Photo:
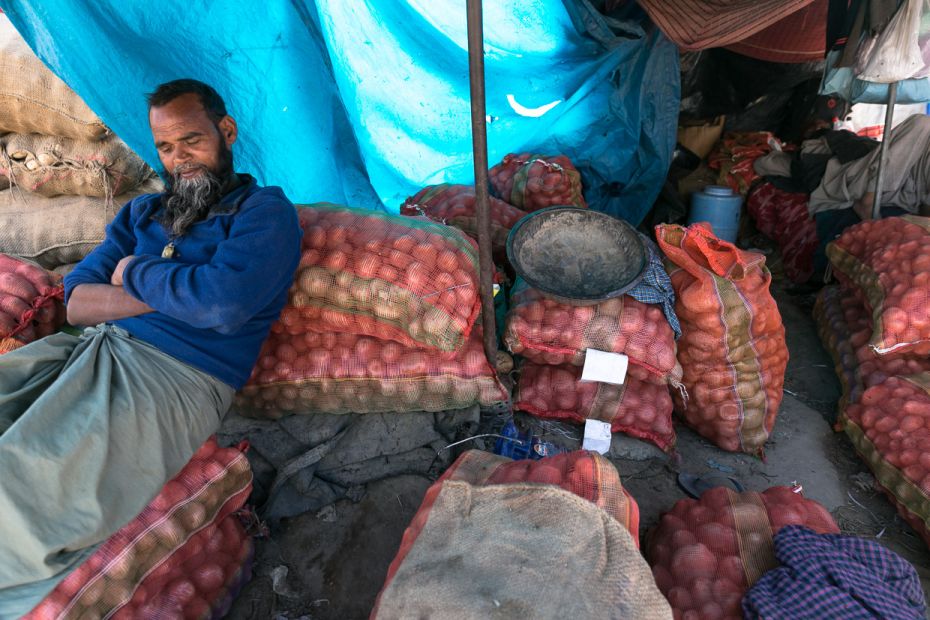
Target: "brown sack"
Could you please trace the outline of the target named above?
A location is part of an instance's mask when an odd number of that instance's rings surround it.
[[[25,190],[48,197],[63,195],[102,197],[108,198],[131,191],[155,174],[128,146],[115,136],[102,141],[75,140],[38,134],[8,134],[0,139],[0,175],[6,176],[12,184]]]
[[[0,132],[37,133],[89,140],[101,139],[109,133],[107,127],[71,89],[48,69],[30,49],[6,16],[0,14]]]

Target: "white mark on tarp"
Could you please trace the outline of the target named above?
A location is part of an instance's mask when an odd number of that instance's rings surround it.
[[[562,100],[557,100],[542,106],[534,108],[528,108],[518,103],[513,94],[508,94],[506,97],[509,104],[514,111],[522,116],[537,118],[542,116],[562,102]]]

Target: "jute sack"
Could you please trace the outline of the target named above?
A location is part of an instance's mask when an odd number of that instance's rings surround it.
[[[6,176],[10,184],[28,191],[50,197],[61,195],[87,196],[108,198],[131,191],[155,174],[128,146],[115,136],[101,141],[78,140],[37,134],[9,134],[0,138],[0,175]]]
[[[106,136],[109,130],[81,99],[63,81],[53,74],[29,48],[5,15],[0,14],[0,132],[35,133],[96,141]]]
[[[405,558],[380,594],[371,618],[555,618],[672,619],[671,607],[659,591],[648,566],[625,527],[601,508],[570,492],[554,486],[526,483],[474,486],[462,481],[444,481]]]
[[[0,191],[0,252],[31,260],[48,269],[53,269],[62,264],[78,262],[104,240],[106,227],[122,206],[135,196],[162,191],[160,180],[151,180],[133,191],[109,200],[101,198],[66,196],[47,198],[14,188]]]

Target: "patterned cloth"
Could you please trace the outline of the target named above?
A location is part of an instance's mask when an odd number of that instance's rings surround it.
[[[774,538],[776,556],[783,566],[768,572],[748,591],[743,600],[744,617],[750,619],[840,619],[845,620],[868,619],[907,620],[924,618],[926,606],[919,578],[914,568],[899,556],[874,541],[836,534],[821,535],[801,526],[788,526],[781,529]]]
[[[675,294],[669,277],[663,263],[662,255],[657,246],[651,239],[640,233],[648,254],[648,263],[644,277],[634,288],[626,293],[641,303],[661,305],[665,316],[675,335],[676,340],[682,335],[681,327],[674,309],[675,301]]]

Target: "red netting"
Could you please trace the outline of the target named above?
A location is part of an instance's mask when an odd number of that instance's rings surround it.
[[[668,387],[641,381],[631,377],[622,385],[580,380],[581,368],[570,366],[548,366],[525,362],[521,369],[518,385],[514,397],[514,408],[545,418],[567,419],[579,422],[592,419],[610,423],[612,431],[620,432],[651,441],[664,450],[668,450],[675,444],[675,434],[672,423],[673,404]]]
[[[451,353],[441,353],[431,349],[406,347],[398,343],[349,333],[318,333],[307,330],[313,319],[300,315],[297,309],[287,307],[265,342],[248,383],[237,396],[236,407],[245,415],[267,418],[276,418],[289,413],[357,413],[411,411],[439,411],[466,407],[476,404],[490,405],[508,400],[507,394],[485,356],[480,326],[476,327],[460,349]]]
[[[872,470],[879,484],[894,502],[902,516],[930,543],[930,372],[904,377],[892,377],[864,392],[860,404],[850,406],[847,411],[845,429],[856,449]]]
[[[816,225],[808,210],[808,195],[804,193],[791,193],[780,190],[770,183],[764,182],[751,192],[747,199],[747,210],[753,218],[759,231],[776,242],[781,253],[786,275],[795,282],[803,282],[809,279],[813,272],[813,257],[818,245]]]
[[[4,254],[0,254],[0,353],[4,353],[51,334],[58,330],[65,320],[65,309],[63,303],[63,287],[61,283],[61,277],[40,267]]]
[[[479,313],[477,248],[475,242],[457,229],[429,221],[320,203],[299,209],[300,223],[304,231],[301,260],[290,295],[289,305],[302,310],[306,327],[315,331],[359,334],[397,341],[408,346],[427,346],[450,352],[463,346]]]
[[[251,491],[251,470],[242,449],[220,448],[212,437],[198,451],[180,473],[174,477],[138,516],[103,543],[101,547],[67,577],[24,618],[32,620],[108,617],[119,610],[117,617],[165,617],[208,618],[225,604],[223,600],[237,583],[237,577],[251,551],[251,543],[232,514],[241,508]],[[181,615],[157,615],[159,609],[182,609]]]
[[[668,260],[669,273],[676,296],[676,310],[683,332],[678,344],[678,357],[683,370],[683,382],[688,392],[687,402],[675,395],[679,410],[688,424],[723,449],[760,454],[773,426],[781,400],[788,355],[784,328],[778,308],[769,291],[771,277],[762,255],[741,250],[734,245],[716,238],[703,223],[685,228],[675,225],[656,226],[657,239]]]
[[[587,208],[582,191],[582,182],[580,174],[569,159],[563,155],[553,156],[538,155],[524,153],[506,155],[503,160],[489,171],[489,180],[495,194],[508,203],[529,212],[553,206],[572,206]]]
[[[674,333],[659,306],[644,304],[628,296],[622,296],[589,306],[573,306],[561,303],[544,296],[541,292],[522,283],[515,286],[511,298],[511,308],[507,316],[503,339],[509,350],[539,364],[583,366],[587,348],[628,355],[630,359],[628,375],[639,380],[662,384],[679,384],[681,371],[676,358],[676,347]]]
[[[870,345],[880,354],[909,352],[924,355],[930,354],[930,257],[930,218],[904,216],[862,222],[847,229],[838,239],[827,246],[827,253],[838,280],[846,287],[856,291],[865,303],[872,315],[873,329]]]
[[[477,450],[471,450],[461,455],[427,491],[418,510],[404,534],[398,551],[389,568],[382,593],[388,586],[428,520],[430,511],[445,481],[450,480],[463,481],[473,485],[506,484],[523,482],[556,485],[592,502],[610,514],[629,530],[638,547],[639,506],[622,485],[618,472],[611,462],[595,452],[577,451],[536,460],[512,461],[508,458]]]
[[[399,210],[402,215],[413,216],[424,216],[434,221],[457,227],[474,239],[478,239],[478,232],[475,190],[473,186],[441,184],[426,187],[405,201]],[[492,196],[489,205],[492,244],[495,255],[499,257],[504,256],[507,237],[512,226],[527,213],[503,201]]]
[[[671,605],[676,619],[685,618],[742,619],[741,601],[745,593],[767,570],[777,567],[772,536],[782,527],[789,525],[803,525],[819,533],[839,533],[839,528],[823,506],[794,492],[788,487],[773,487],[762,493],[747,492],[740,494],[722,486],[704,492],[700,500],[686,499],[677,502],[670,511],[662,515],[658,525],[649,533],[646,543],[646,553],[658,586]]]

